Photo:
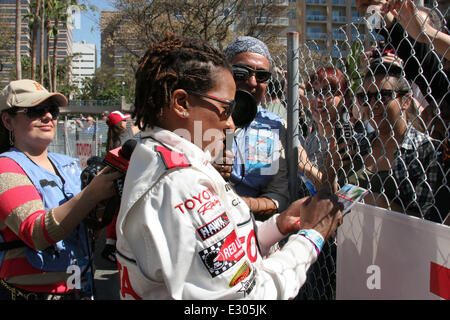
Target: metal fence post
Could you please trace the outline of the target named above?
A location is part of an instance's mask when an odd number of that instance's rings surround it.
[[[68,130],[67,126],[68,122],[67,119],[68,121],[67,115],[65,115],[64,120],[64,128],[63,133],[64,131],[64,154],[68,155],[68,147],[67,149],[68,144],[68,140],[69,140],[67,136],[68,134]]]
[[[299,99],[298,89],[299,81],[299,41],[298,32],[287,32],[287,93],[288,97],[287,106],[287,147],[286,154],[288,169],[289,184],[290,198],[292,202],[298,198],[298,181],[297,177],[298,167],[299,121],[298,99]]]

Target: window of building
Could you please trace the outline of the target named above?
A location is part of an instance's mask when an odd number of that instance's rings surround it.
[[[296,18],[296,9],[292,9],[294,10],[289,10],[287,14],[287,17],[292,20],[295,20]]]

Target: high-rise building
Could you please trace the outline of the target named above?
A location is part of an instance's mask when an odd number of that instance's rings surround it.
[[[299,33],[299,43],[315,42],[315,48],[323,52],[332,47],[332,56],[337,56],[343,52],[339,52],[339,46],[333,46],[335,40],[338,44],[344,41],[352,41],[360,34],[364,33],[364,24],[359,24],[359,13],[356,8],[355,0],[299,0],[295,1],[289,0],[291,2],[296,2],[296,8],[297,30]],[[353,23],[353,27],[348,26]]]
[[[58,38],[56,55],[57,63],[60,63],[64,61],[64,59],[73,54],[73,26],[68,22],[66,26],[60,23],[58,30]],[[50,42],[50,53],[53,49],[53,41],[51,37]],[[68,13],[69,15],[69,10]]]
[[[287,45],[287,32],[290,25],[290,20],[288,16],[288,9],[290,5],[288,0],[253,0],[255,5],[255,9],[253,13],[249,14],[254,16],[256,27],[268,32],[272,32],[278,35],[278,40],[279,44],[283,45]],[[250,5],[250,11],[252,8]]]
[[[101,65],[108,68],[112,71],[114,76],[120,77],[124,75],[124,58],[128,52],[124,45],[130,48],[135,41],[136,43],[136,39],[131,39],[126,36],[127,22],[125,21],[117,25],[116,20],[119,13],[118,11],[102,11],[101,14],[100,26],[101,34]]]
[[[14,38],[15,34],[16,8],[16,0],[0,0],[0,9],[1,37],[4,38],[6,33],[13,32],[13,40],[11,44],[0,48],[0,62],[4,66],[0,72],[0,86],[6,85],[10,80],[11,70],[15,69],[15,42]],[[60,21],[58,28],[58,40],[56,54],[56,58],[57,64],[62,63],[65,58],[72,55],[73,27],[70,22],[66,24]],[[28,19],[24,18],[29,12],[30,0],[21,0],[22,31],[21,40],[21,57],[31,57],[31,37]],[[36,61],[39,65],[40,57],[40,29],[39,27],[36,43],[37,50],[36,55]],[[53,54],[53,38],[51,38],[49,44],[50,48],[49,53]],[[67,9],[67,14],[70,19],[72,13],[71,9]],[[46,40],[44,40],[44,47],[46,44]]]
[[[9,37],[10,41],[4,42],[2,47],[0,47],[0,62],[2,65],[2,69],[0,72],[0,87],[6,86],[10,79],[9,79],[11,70],[15,68],[15,39],[16,7],[16,0],[0,0],[0,26],[1,32],[0,37],[4,40]],[[21,43],[21,55],[29,58],[31,49],[30,44],[29,27],[27,21],[22,21],[21,26],[22,30]],[[29,6],[30,0],[21,0],[21,16],[24,17],[29,11]]]
[[[88,78],[92,78],[95,73],[97,63],[96,59],[97,55],[96,48],[95,44],[89,44],[84,41],[80,42],[73,42],[73,53],[74,57],[72,61],[72,83],[80,88],[82,87],[83,79]]]

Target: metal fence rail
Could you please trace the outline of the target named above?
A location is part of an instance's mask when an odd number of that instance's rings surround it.
[[[82,124],[86,122],[76,118],[70,119],[66,117],[63,119],[58,121],[56,133],[55,137],[49,147],[49,151],[52,152],[65,154],[75,158],[83,158],[83,160],[90,156],[104,156],[106,149],[106,141],[108,128],[105,121],[97,119],[96,118],[93,130],[88,131],[77,123],[78,119]],[[81,150],[81,145],[89,145],[89,150]],[[84,167],[86,163],[79,163]]]

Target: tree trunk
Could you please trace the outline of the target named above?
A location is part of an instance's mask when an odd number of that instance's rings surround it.
[[[22,18],[21,17],[21,0],[16,0],[16,34],[15,38],[16,41],[15,45],[16,65],[16,77],[19,81],[22,77],[21,58],[21,23]]]
[[[53,92],[56,92],[57,88],[56,89],[57,79],[57,69],[56,65],[57,55],[58,32],[58,28],[59,22],[60,21],[56,20],[54,22],[54,29],[57,31],[54,33],[53,46],[53,66],[52,74],[53,72],[52,80],[53,84],[52,86]]]
[[[52,77],[50,55],[50,38],[51,26],[50,19],[47,15],[46,20],[46,51],[47,63],[48,81],[49,91],[53,93],[53,88],[52,83],[53,85]]]
[[[36,78],[36,69],[37,43],[38,31],[39,25],[38,25],[40,6],[40,0],[36,0],[35,9],[34,13],[33,14],[33,20],[31,36],[31,59],[32,63],[31,68],[31,79],[35,80]]]
[[[41,21],[40,32],[41,30],[40,39],[40,73],[39,80],[40,78],[40,83],[43,84],[44,80],[44,67],[45,61],[44,52],[45,30],[45,1],[42,0],[42,4],[40,20]]]

